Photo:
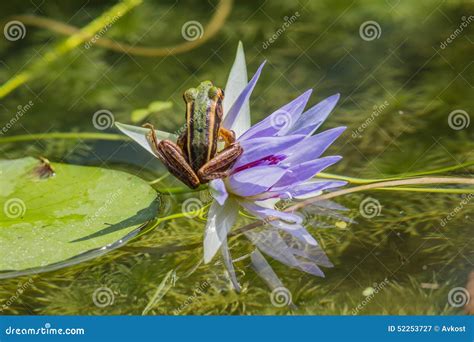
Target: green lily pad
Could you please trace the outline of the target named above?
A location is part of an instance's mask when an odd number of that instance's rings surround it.
[[[95,167],[90,167],[53,163],[54,175],[42,161],[32,158],[24,158],[15,160],[0,160],[0,278],[8,277],[51,270],[80,262],[102,254],[123,244],[140,232],[143,227],[156,216],[158,208],[157,194],[146,182],[135,176],[123,172]]]

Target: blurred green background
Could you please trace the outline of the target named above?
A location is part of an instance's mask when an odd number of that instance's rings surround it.
[[[181,31],[191,20],[201,24],[204,36],[214,29],[212,37],[183,53],[146,57],[82,44],[51,62],[30,67],[65,37],[49,28],[26,24],[25,38],[17,40],[0,39],[0,84],[28,69],[36,76],[0,100],[0,122],[2,126],[28,101],[35,103],[4,136],[52,132],[97,132],[91,118],[101,108],[112,112],[116,121],[131,123],[131,112],[154,101],[171,101],[173,106],[146,119],[162,130],[174,131],[184,124],[183,91],[208,78],[223,88],[240,39],[244,44],[250,77],[263,60],[268,61],[251,99],[252,122],[260,120],[307,89],[314,88],[310,105],[339,92],[342,98],[323,128],[345,125],[349,128],[326,154],[339,154],[345,158],[327,172],[366,178],[380,178],[401,173],[434,169],[474,160],[474,124],[453,130],[447,117],[455,110],[465,112],[468,120],[474,114],[473,78],[474,5],[472,1],[303,1],[221,1],[231,11],[226,18],[218,7],[219,1],[145,1],[113,23],[101,37],[136,46],[171,47],[188,42]],[[273,268],[291,292],[297,308],[275,307],[271,303],[268,289],[243,259],[235,264],[244,289],[240,295],[230,289],[221,264],[200,265],[201,247],[162,250],[159,246],[201,244],[204,224],[200,219],[175,220],[98,259],[51,273],[0,281],[0,307],[14,295],[19,287],[30,284],[1,314],[347,314],[463,314],[462,308],[448,304],[448,291],[465,285],[474,263],[473,201],[469,201],[444,228],[439,222],[464,199],[458,195],[378,191],[348,196],[335,200],[346,207],[357,223],[342,227],[329,220],[325,229],[311,229],[335,266],[325,270],[326,278],[316,278],[272,261]],[[23,143],[0,144],[1,158],[17,158],[27,155],[43,155],[54,161],[122,169],[150,180],[166,173],[160,163],[132,144],[79,140],[37,140]],[[36,15],[82,28],[116,3],[112,1],[20,1],[0,3],[2,27],[16,15]],[[359,203],[370,195],[383,205],[380,215],[370,219],[360,216]],[[93,293],[104,286],[112,291],[114,302],[104,307],[94,305]],[[234,259],[252,250],[245,239],[234,239],[230,245]],[[178,210],[184,197],[164,198],[166,212]],[[170,271],[175,273],[173,284],[163,294],[156,289]],[[471,175],[473,167],[461,169],[452,174]],[[223,24],[207,26],[214,14]],[[370,23],[373,32],[362,30]],[[373,293],[386,280],[379,292]]]

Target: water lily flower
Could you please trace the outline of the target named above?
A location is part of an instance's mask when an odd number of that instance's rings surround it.
[[[238,142],[244,151],[231,168],[227,178],[214,180],[209,183],[209,188],[214,200],[209,209],[204,238],[204,262],[209,263],[220,249],[224,262],[235,288],[239,289],[227,243],[227,237],[237,219],[241,207],[256,217],[265,221],[265,227],[244,233],[257,248],[251,256],[253,265],[271,287],[277,287],[280,282],[262,255],[260,251],[290,266],[315,275],[324,276],[318,265],[330,268],[331,264],[314,239],[304,227],[303,218],[297,213],[284,212],[276,209],[275,205],[281,200],[292,201],[316,196],[327,190],[342,186],[347,183],[341,181],[313,178],[317,173],[340,160],[340,156],[321,157],[322,153],[341,135],[345,127],[335,128],[313,135],[334,108],[339,98],[338,94],[329,97],[304,112],[312,91],[308,90],[255,125],[250,126],[250,114],[249,99],[261,73],[265,63],[259,67],[251,80],[247,83],[247,73],[243,47],[240,43],[225,89],[223,127],[234,131]],[[117,123],[118,128],[150,152],[154,153],[146,138],[147,129]],[[156,130],[158,139],[176,139],[176,135]]]

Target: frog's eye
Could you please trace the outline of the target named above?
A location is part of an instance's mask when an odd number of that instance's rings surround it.
[[[217,87],[214,86],[210,88],[208,92],[208,97],[214,99],[219,93],[220,95],[220,89]]]
[[[197,90],[195,88],[191,88],[191,89],[186,90],[183,95],[185,102],[190,102],[194,101]]]

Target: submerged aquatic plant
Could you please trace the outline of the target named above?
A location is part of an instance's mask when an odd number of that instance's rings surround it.
[[[248,84],[243,46],[239,44],[235,61],[232,67],[225,90],[223,127],[235,132],[238,144],[242,147],[243,153],[229,169],[225,178],[212,180],[209,187],[214,200],[209,209],[204,239],[204,262],[209,262],[220,249],[235,288],[239,289],[227,243],[227,237],[236,220],[241,207],[267,223],[262,229],[246,232],[246,236],[256,245],[257,249],[252,256],[252,262],[260,274],[269,266],[258,250],[279,260],[286,264],[312,274],[322,276],[323,274],[317,265],[332,266],[318,246],[317,242],[304,227],[302,217],[296,213],[283,212],[276,209],[275,205],[281,200],[289,201],[317,196],[325,190],[346,185],[345,181],[312,178],[319,172],[340,160],[340,156],[319,157],[346,128],[344,127],[335,128],[313,135],[334,108],[339,98],[339,94],[331,96],[304,112],[304,110],[312,91],[308,90],[297,98],[279,109],[257,124],[250,126],[249,98],[256,84],[265,63],[260,66]],[[146,136],[149,130],[142,128],[117,123],[117,127],[151,153],[156,153]],[[176,140],[176,135],[156,130],[156,139],[165,139]]]

